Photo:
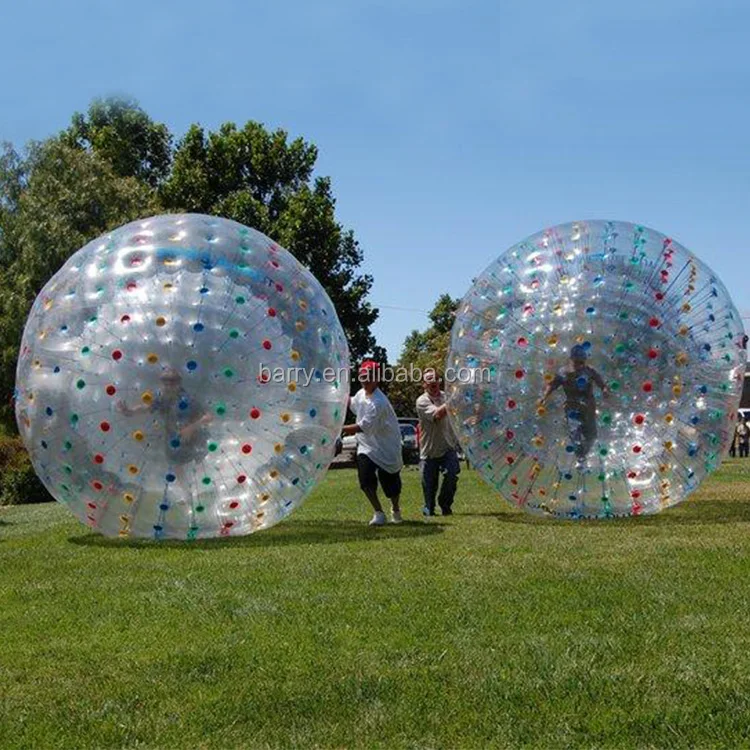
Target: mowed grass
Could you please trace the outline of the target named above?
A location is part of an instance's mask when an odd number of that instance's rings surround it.
[[[272,530],[242,539],[186,544],[111,541],[90,533],[57,504],[12,508],[0,515],[0,748],[481,747],[748,747],[750,712],[750,461],[732,460],[688,502],[656,517],[626,521],[576,523],[533,520],[510,509],[471,472],[462,473],[455,516],[421,520],[418,473],[405,471],[404,507],[409,522],[400,527],[367,529],[369,514],[352,470],[334,471],[293,517]]]

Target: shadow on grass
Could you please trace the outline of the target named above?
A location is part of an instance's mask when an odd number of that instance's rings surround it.
[[[750,496],[745,500],[690,500],[656,514],[638,517],[621,517],[610,519],[586,519],[578,521],[533,515],[512,510],[500,510],[493,512],[457,513],[458,516],[494,518],[503,523],[531,525],[549,524],[570,525],[594,525],[624,527],[629,526],[658,526],[665,527],[683,525],[699,525],[745,523],[750,523]]]
[[[444,527],[439,524],[427,524],[419,522],[405,522],[399,525],[389,525],[373,529],[362,522],[323,520],[317,521],[309,520],[280,524],[268,530],[246,536],[200,540],[190,542],[177,540],[126,539],[112,538],[90,533],[68,538],[69,542],[83,546],[113,548],[193,548],[202,549],[243,547],[252,548],[291,545],[324,544],[335,544],[353,542],[375,542],[394,539],[408,539],[442,533]]]

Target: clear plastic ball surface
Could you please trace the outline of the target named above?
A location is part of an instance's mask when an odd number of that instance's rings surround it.
[[[332,303],[315,277],[288,252],[257,231],[223,218],[187,214],[159,216],[128,224],[92,242],[74,254],[38,295],[25,327],[17,372],[16,414],[19,428],[38,474],[53,496],[89,526],[108,536],[190,539],[245,534],[276,524],[298,506],[327,471],[345,415],[348,392],[348,346]]]
[[[732,439],[743,382],[746,356],[743,323],[723,284],[707,266],[681,244],[656,231],[626,222],[580,221],[544,230],[508,249],[478,277],[458,308],[446,369],[450,417],[472,464],[502,496],[529,513],[572,519],[652,514],[685,499],[719,464]]]

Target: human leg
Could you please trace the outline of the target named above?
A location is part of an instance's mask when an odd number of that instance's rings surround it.
[[[460,470],[460,464],[455,450],[449,450],[440,460],[440,468],[443,474],[443,477],[438,498],[438,503],[444,515],[448,515],[451,513],[457,487],[458,477]]]
[[[435,507],[435,503],[438,487],[440,464],[440,459],[426,458],[428,459],[422,459],[420,467],[424,502],[424,511],[425,515],[434,515]]]
[[[376,466],[369,457],[363,454],[357,454],[357,462],[358,476],[360,487],[370,503],[375,513],[371,523],[373,525],[381,525],[386,520],[378,497],[377,488],[377,481]]]

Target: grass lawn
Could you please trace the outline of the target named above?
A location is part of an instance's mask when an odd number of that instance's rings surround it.
[[[750,739],[750,461],[729,461],[693,500],[655,517],[627,521],[574,523],[534,520],[511,510],[470,471],[461,476],[456,516],[421,520],[418,473],[406,471],[404,505],[409,522],[400,527],[367,529],[368,512],[351,470],[332,471],[319,489],[288,522],[251,537],[193,544],[122,542],[92,535],[57,504],[11,508],[0,514],[0,748],[468,747],[747,747]]]

